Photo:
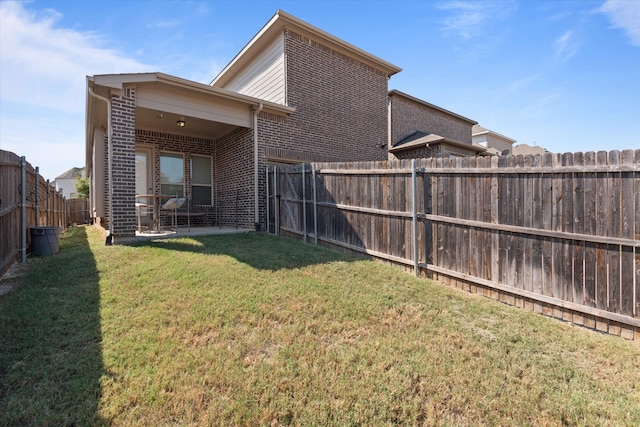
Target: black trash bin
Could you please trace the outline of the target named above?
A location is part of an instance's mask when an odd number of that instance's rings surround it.
[[[42,226],[40,227],[34,227],[30,228],[31,236],[31,251],[32,255],[47,256],[59,253],[59,238],[62,228],[54,226]]]

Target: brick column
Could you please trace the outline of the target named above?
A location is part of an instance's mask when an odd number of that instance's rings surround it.
[[[109,212],[110,217],[113,221],[113,234],[115,238],[120,237],[134,236],[136,228],[135,193],[135,92],[135,88],[124,88],[122,95],[112,95],[112,125],[113,129],[112,144],[112,168],[110,172],[113,192],[112,197],[112,206],[113,212]]]

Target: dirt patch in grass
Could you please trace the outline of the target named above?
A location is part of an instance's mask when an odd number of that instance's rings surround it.
[[[20,283],[21,279],[28,273],[30,265],[29,266],[29,261],[23,263],[21,262],[15,262],[0,279],[0,297],[5,294],[11,291],[16,285]]]

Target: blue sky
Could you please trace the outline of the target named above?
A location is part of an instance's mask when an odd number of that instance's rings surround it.
[[[100,1],[65,0],[20,2],[0,1],[0,148],[24,156],[50,180],[71,168],[84,165],[84,117],[86,75],[158,71],[208,84],[276,12],[278,8],[404,69],[389,80],[389,89],[396,89],[479,122],[483,126],[528,145],[538,145],[556,152],[640,149],[640,0],[472,1],[347,1],[261,1],[150,1],[122,0]]]

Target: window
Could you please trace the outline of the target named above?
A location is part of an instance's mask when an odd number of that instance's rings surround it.
[[[212,173],[211,158],[203,156],[191,156],[191,199],[201,205],[212,205]]]
[[[182,197],[184,194],[184,160],[182,154],[164,153],[160,153],[160,191],[162,195],[174,195]]]

